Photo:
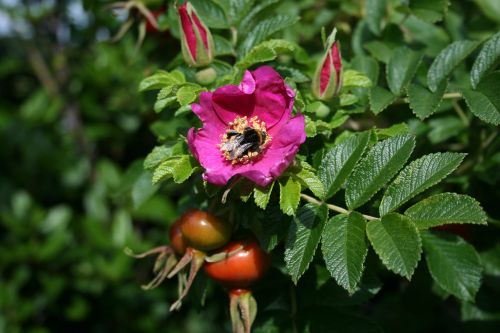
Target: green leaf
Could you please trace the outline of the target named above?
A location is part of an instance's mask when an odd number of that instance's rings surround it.
[[[403,46],[394,50],[392,55],[386,68],[386,74],[388,85],[393,94],[400,96],[415,74],[418,67],[422,59],[422,53],[414,51],[405,46]]]
[[[311,114],[315,114],[316,116],[320,118],[324,118],[329,115],[331,111],[329,107],[322,102],[320,101],[316,101],[311,103],[306,105],[306,106],[302,112]]]
[[[227,18],[225,9],[219,4],[215,1],[211,0],[191,0],[192,5],[196,10],[201,19],[208,27],[213,28],[222,29],[229,28],[229,23]]]
[[[398,123],[400,124],[395,124],[387,128],[375,128],[374,131],[378,140],[380,140],[392,137],[398,135],[410,134],[410,129],[406,123]]]
[[[187,85],[184,85],[177,90],[176,97],[178,101],[181,106],[184,106],[193,102],[201,91],[205,90],[204,88],[195,84],[191,84]]]
[[[265,211],[257,211],[256,214],[251,214],[250,217],[249,225],[255,235],[258,239],[261,246],[266,252],[272,251],[287,235],[288,228],[290,223],[290,218],[282,213],[277,205],[269,205]]]
[[[324,156],[318,169],[318,177],[323,182],[326,192],[325,198],[327,199],[333,196],[341,187],[353,169],[355,165],[363,153],[367,145],[370,132],[365,132],[358,135],[354,135],[330,149]]]
[[[339,96],[339,98],[340,106],[343,107],[352,105],[358,102],[359,100],[359,99],[356,95],[350,94],[344,94],[344,93]]]
[[[415,140],[413,136],[409,135],[398,135],[377,143],[368,153],[356,166],[347,180],[345,194],[347,206],[352,209],[360,206],[365,203],[383,186],[397,173],[406,162],[414,148]]]
[[[425,229],[447,224],[480,224],[485,225],[487,217],[480,205],[474,198],[464,195],[453,193],[441,193],[422,200],[409,208],[405,211],[405,215],[408,216],[419,229]]]
[[[217,56],[228,55],[234,55],[235,52],[233,47],[230,41],[227,39],[218,35],[213,35],[214,45],[215,49],[215,53]]]
[[[381,216],[399,207],[413,197],[431,186],[435,185],[459,166],[466,154],[445,152],[447,153],[436,153],[426,155],[412,162],[402,170],[393,182],[389,186],[385,192],[379,207],[379,211]]]
[[[341,126],[349,119],[349,115],[343,113],[342,110],[340,110],[336,112],[328,124],[328,127],[331,129],[329,130],[334,129]]]
[[[368,25],[370,29],[375,35],[379,36],[382,28],[382,21],[386,13],[387,7],[386,0],[371,0],[366,2],[365,7],[366,5],[366,14],[367,12],[366,18]]]
[[[466,102],[471,112],[482,120],[495,125],[500,125],[500,96],[498,93],[498,89],[500,89],[500,71],[496,71],[486,76],[478,85],[476,90],[465,90],[462,92]]]
[[[305,122],[305,129],[306,137],[311,138],[309,137],[314,137],[317,135],[317,131],[316,122],[311,119],[310,117],[306,116],[304,116]]]
[[[144,168],[148,170],[152,170],[158,166],[161,162],[170,157],[174,155],[178,155],[183,153],[183,141],[173,141],[161,146],[154,147],[152,151],[148,154],[143,164]]]
[[[157,184],[161,181],[171,178],[177,183],[182,183],[190,177],[194,170],[191,159],[191,155],[183,155],[179,156],[172,157],[160,163],[153,173],[153,184]]]
[[[486,122],[491,123],[495,125],[500,125],[500,112],[490,100],[489,98],[480,92],[471,90],[463,90],[462,93],[467,105],[473,114],[482,120]]]
[[[427,22],[433,23],[438,21],[442,19],[447,10],[449,4],[449,0],[412,0],[410,3],[410,8],[412,13],[419,18]]]
[[[469,54],[473,52],[478,45],[476,41],[463,40],[461,41],[455,41],[440,52],[439,54],[434,60],[428,72],[427,79],[429,88],[432,92],[436,92],[439,85],[449,76],[456,66],[462,62]]]
[[[473,88],[475,88],[481,80],[484,75],[497,64],[500,58],[500,31],[494,35],[485,43],[475,61],[472,68],[471,73],[471,83]]]
[[[422,232],[422,236],[423,244],[426,256],[426,261],[431,275],[438,285],[446,291],[460,299],[468,301],[473,301],[481,283],[482,269],[479,256],[473,247],[457,236],[450,235],[446,238],[439,237],[433,233],[427,232]]]
[[[177,97],[176,96],[172,96],[163,99],[159,99],[155,102],[154,106],[154,110],[157,114],[158,113],[162,111],[167,107],[173,104],[177,101]]]
[[[255,204],[259,207],[263,209],[266,209],[267,205],[269,202],[274,185],[273,181],[271,184],[266,187],[262,188],[263,187],[255,187],[254,190],[254,198]]]
[[[434,113],[439,107],[443,99],[443,97],[447,87],[447,81],[445,80],[440,84],[439,84],[435,92],[431,92],[425,87],[418,84],[411,84],[408,89],[408,93],[409,105],[415,115],[422,120]]]
[[[304,162],[301,162],[301,168],[299,172],[293,175],[294,178],[307,188],[309,188],[314,195],[320,198],[323,198],[325,193],[325,189],[323,184],[316,174],[316,172],[311,166]]]
[[[150,171],[144,171],[133,184],[131,192],[132,201],[134,209],[137,209],[151,197],[158,189],[158,185],[153,185],[151,179],[152,179],[152,175]]]
[[[131,237],[133,233],[132,222],[131,218],[128,212],[120,208],[115,214],[113,218],[111,234],[112,236],[112,242],[115,246],[119,247],[123,247],[127,242],[127,240]]]
[[[500,3],[496,0],[475,0],[475,2],[479,7],[484,15],[491,20],[495,22],[500,23]]]
[[[484,321],[497,322],[500,320],[500,311],[498,311],[498,297],[491,303],[497,304],[493,308],[488,301],[488,306],[484,306],[471,302],[462,301],[461,304],[460,314],[460,318],[462,322],[476,321],[476,322],[481,321],[486,322]],[[486,290],[484,294],[488,293]],[[493,310],[496,308],[497,310]]]
[[[240,22],[238,31],[243,32],[241,33],[245,34],[253,28],[254,24],[254,20],[258,14],[268,7],[280,1],[278,0],[260,0]]]
[[[148,154],[144,162],[144,168],[147,169],[151,170],[155,168],[157,166],[165,159],[171,156],[172,151],[171,147],[163,146],[156,146],[158,147],[154,147],[152,151]]]
[[[369,97],[371,110],[374,114],[378,114],[384,110],[397,99],[397,96],[393,94],[389,91],[379,86],[374,86],[370,91]]]
[[[394,213],[386,215],[380,220],[370,221],[367,225],[367,235],[375,251],[382,261],[388,269],[409,279],[411,278],[421,256],[422,246],[420,236],[416,228],[407,217]]]
[[[245,69],[255,64],[263,62],[271,61],[277,58],[278,55],[284,53],[292,53],[297,49],[297,45],[291,42],[281,39],[270,39],[272,40],[265,41],[256,46],[241,59],[236,65],[238,68]]]
[[[373,85],[371,81],[368,77],[361,73],[357,71],[353,70],[346,70],[342,75],[342,85],[343,89],[352,88],[369,88]]]
[[[311,204],[306,204],[297,211],[297,216],[293,218],[289,231],[286,243],[284,257],[287,269],[292,278],[292,281],[296,284],[299,279],[307,269],[313,258],[320,240],[323,228],[328,215],[327,207],[324,205],[319,206]]]
[[[326,266],[339,285],[340,285],[351,293],[353,293],[362,276],[364,264],[368,249],[365,239],[365,234],[366,222],[361,214],[353,212],[348,215],[343,214],[335,216],[328,221],[325,226],[322,233],[322,251]]]
[[[426,22],[410,14],[402,25],[410,33],[411,33],[415,41],[425,45],[425,53],[432,58],[436,57],[450,42],[450,33],[443,27]]]
[[[462,130],[466,128],[465,124],[462,120],[455,116],[448,116],[430,119],[428,123],[430,130],[427,135],[430,142],[435,145],[445,141],[459,134]]]
[[[228,17],[232,25],[235,25],[241,21],[246,15],[252,7],[254,4],[254,0],[232,0],[230,1],[229,2],[229,13]]]
[[[139,85],[139,91],[141,92],[149,90],[161,89],[172,85],[181,84],[185,82],[185,78],[183,73],[177,70],[175,70],[170,73],[162,70],[159,70],[152,75],[142,80]]]
[[[382,41],[378,40],[374,40],[363,45],[370,53],[374,58],[381,62],[386,64],[388,63],[393,51],[391,47],[386,43]]]
[[[363,55],[358,55],[352,59],[351,64],[355,70],[357,70],[367,76],[373,84],[377,83],[379,75],[379,65],[377,61],[371,57]]]
[[[293,16],[277,15],[261,21],[249,32],[243,42],[239,45],[238,50],[239,55],[246,55],[251,49],[255,45],[266,39],[269,36],[277,32],[294,24],[298,21],[298,18]]]
[[[280,207],[283,212],[288,215],[294,215],[300,201],[300,197],[301,187],[300,183],[291,177],[287,177],[279,180],[280,190]]]
[[[282,66],[277,66],[276,68],[279,73],[285,78],[291,78],[294,82],[299,83],[303,83],[311,81],[309,77],[298,69],[292,67]]]

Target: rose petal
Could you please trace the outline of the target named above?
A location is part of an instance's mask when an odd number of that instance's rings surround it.
[[[205,170],[203,177],[212,184],[219,185],[225,185],[234,174],[234,171],[229,168],[226,160],[225,160],[217,146],[220,142],[220,138],[204,129],[196,131],[193,128],[188,133],[188,145],[194,156],[197,158],[201,165]]]
[[[285,85],[287,95],[291,98],[294,98],[295,96],[296,95],[294,89],[287,85]]]
[[[280,75],[271,67],[267,66],[263,66],[252,72],[256,82],[255,98],[256,102],[254,111],[252,115],[257,116],[266,123],[268,129],[269,129],[276,125],[283,117],[287,118],[289,116],[288,109],[288,105],[293,99],[288,96],[284,82]]]
[[[200,33],[205,50],[207,51],[209,47],[208,45],[208,41],[207,32],[205,28],[202,24],[197,15],[193,10],[192,15],[192,19],[197,28],[199,33]]]
[[[196,145],[195,144],[195,136],[196,136],[194,128],[190,128],[188,131],[187,136],[187,140],[188,146],[192,153],[194,157],[198,160],[199,160],[199,157]]]
[[[306,137],[305,130],[305,120],[303,115],[299,114],[293,118],[288,121],[281,129],[272,139],[271,147],[277,148],[286,147],[292,144],[301,144],[305,141]]]
[[[287,123],[290,119],[291,114],[292,114],[294,102],[294,98],[290,99],[287,105],[286,106],[285,110],[282,115],[281,119],[280,119],[275,123],[273,127],[271,127],[267,126],[267,130],[270,135],[273,136],[280,132],[283,125]]]
[[[252,94],[255,90],[256,84],[255,80],[250,71],[246,70],[244,74],[243,78],[239,86],[239,89],[246,94]]]
[[[196,60],[196,37],[188,11],[187,4],[182,5],[178,10],[182,28],[183,34],[186,40],[186,43],[189,49],[190,54],[193,59]]]
[[[220,119],[226,124],[228,124],[234,120],[236,116],[244,117],[243,116],[251,117],[254,109],[255,101],[255,94],[247,94],[240,90],[238,86],[232,85],[228,85],[219,88],[213,93],[212,98],[213,105],[216,112]]]
[[[195,103],[191,104],[191,109],[203,123],[203,127],[211,131],[222,132],[226,128],[226,124],[219,118],[213,107],[212,100],[212,93],[208,92],[202,92],[199,98],[200,104]]]

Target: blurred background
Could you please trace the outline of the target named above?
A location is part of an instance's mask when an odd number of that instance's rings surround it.
[[[113,12],[103,6],[108,2],[88,1],[38,1],[0,0],[0,332],[211,332],[210,324],[201,326],[198,313],[186,306],[182,313],[169,314],[169,300],[175,299],[176,292],[175,281],[162,288],[145,292],[139,287],[149,279],[150,261],[134,269],[135,260],[123,254],[126,245],[139,250],[166,243],[168,226],[177,216],[175,193],[147,198],[141,196],[154,191],[148,174],[143,173],[142,160],[157,141],[149,128],[153,121],[152,103],[137,92],[138,83],[156,66],[164,65],[177,54],[180,45],[167,34],[151,33],[137,51],[138,23],[116,43],[110,41],[127,17],[127,13]],[[202,315],[212,316],[209,307]]]
[[[152,291],[144,292],[139,286],[150,278],[151,261],[136,261],[124,255],[123,248],[127,246],[139,251],[166,243],[168,227],[182,210],[183,186],[168,184],[159,189],[151,184],[151,175],[143,170],[142,162],[159,138],[173,138],[185,124],[163,119],[153,112],[154,95],[138,93],[137,88],[140,81],[155,70],[176,62],[180,48],[173,25],[172,31],[160,32],[143,23],[139,13],[130,13],[134,19],[128,31],[112,42],[129,17],[127,13],[106,8],[108,1],[71,0],[63,1],[0,0],[0,333],[85,332],[229,332],[226,296],[220,288],[210,286],[206,295],[195,289],[188,304],[180,312],[169,313],[168,308],[176,293],[176,281],[171,281]],[[397,332],[401,322],[416,321],[406,332],[422,331],[423,327],[455,332],[479,329],[494,332],[498,321],[474,322],[462,325],[454,307],[449,307],[431,292],[432,286],[427,277],[417,273],[411,286],[402,293],[400,280],[392,275],[385,276],[384,292],[370,303],[366,303],[366,298],[348,301],[375,319],[388,331]],[[301,15],[301,22],[285,33],[285,37],[299,42],[307,49],[321,53],[320,27],[327,26],[330,30],[334,21],[343,22],[343,38],[349,38],[350,25],[356,24],[355,10],[361,1],[305,1],[280,1],[280,10]],[[497,140],[484,153],[486,157],[456,180],[457,188],[478,198],[491,216],[499,218],[499,157]],[[446,145],[475,145],[468,131],[449,118],[438,118],[419,133],[421,142]],[[265,286],[261,292],[263,315],[255,332],[279,332],[264,324],[269,320],[288,320],[287,308],[272,296],[266,296]],[[465,14],[470,10],[479,14],[470,18],[476,34],[499,26],[494,17],[484,18],[480,2],[462,0],[456,10]],[[347,296],[330,280],[318,292],[342,300]],[[276,272],[268,290],[289,290],[290,281]],[[165,13],[162,1],[141,1],[152,9]],[[397,116],[401,122],[412,115],[408,110]],[[491,309],[499,311],[493,319],[500,319],[500,309],[494,301]],[[302,285],[321,277],[305,276]],[[347,40],[345,57],[349,58],[352,54]],[[210,299],[202,309],[199,299]],[[306,299],[315,295],[302,295]]]

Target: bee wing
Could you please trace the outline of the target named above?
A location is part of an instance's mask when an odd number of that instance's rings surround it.
[[[245,143],[236,147],[233,150],[229,151],[231,160],[232,159],[239,158],[243,156],[244,156],[248,149],[252,147],[255,144],[253,143]]]
[[[223,144],[223,149],[229,152],[230,152],[240,146],[244,138],[243,137],[241,134],[238,133],[230,138],[232,139],[228,141]]]

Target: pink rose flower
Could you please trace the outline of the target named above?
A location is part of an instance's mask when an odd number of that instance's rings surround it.
[[[203,92],[200,96],[200,103],[191,105],[193,111],[203,123],[203,128],[197,130],[192,127],[188,133],[188,144],[193,154],[205,170],[203,177],[208,182],[217,185],[225,185],[234,176],[238,175],[246,178],[261,186],[265,186],[281,175],[293,160],[300,146],[305,140],[305,126],[303,114],[292,117],[292,112],[295,94],[274,69],[268,66],[263,66],[252,72],[246,71],[243,79],[239,86],[233,85],[222,86],[213,92]]]

